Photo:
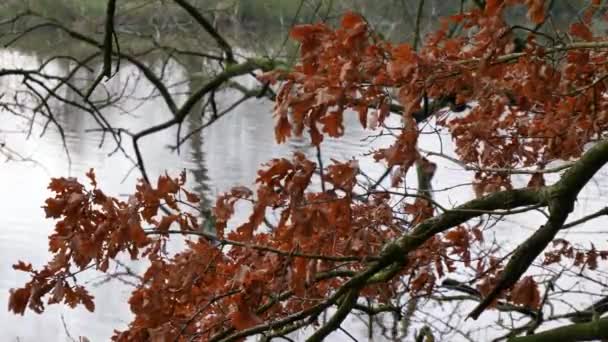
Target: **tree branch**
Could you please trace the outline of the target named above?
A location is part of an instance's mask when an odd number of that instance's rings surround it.
[[[207,20],[203,16],[198,9],[191,4],[185,0],[173,0],[181,7],[204,28],[204,29],[217,43],[224,52],[226,56],[226,60],[230,63],[235,63],[236,61],[233,54],[231,46],[227,42]]]
[[[551,342],[555,341],[566,342],[585,341],[596,340],[604,338],[608,338],[608,319],[601,319],[587,323],[579,323],[560,327],[532,335],[510,338],[508,342]]]
[[[541,226],[538,230],[519,246],[508,263],[497,284],[488,295],[468,316],[476,320],[484,310],[504,291],[512,287],[526,271],[539,254],[545,249],[562,227],[573,208],[577,195],[598,170],[608,161],[608,141],[602,141],[593,147],[568,169],[559,181],[552,186],[543,188],[539,191],[545,194],[549,208],[550,215],[545,225]]]
[[[353,289],[346,294],[343,300],[338,309],[331,319],[306,340],[308,342],[318,342],[323,341],[325,337],[326,337],[334,331],[337,330],[343,321],[348,315],[356,304],[359,293],[357,290]]]

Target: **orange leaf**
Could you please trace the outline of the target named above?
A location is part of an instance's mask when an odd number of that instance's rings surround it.
[[[97,185],[95,174],[93,168],[90,168],[88,172],[85,173],[85,174],[89,179],[93,187],[96,187]]]
[[[29,287],[24,288],[16,289],[11,289],[10,292],[9,303],[8,307],[9,311],[13,311],[14,313],[23,315],[26,307],[28,303],[30,297],[31,291]]]
[[[212,210],[214,215],[216,219],[216,230],[220,236],[223,236],[224,229],[226,228],[227,222],[232,216],[234,213],[234,205],[237,199],[226,194],[218,196],[216,203]]]
[[[359,15],[353,12],[347,12],[343,17],[341,22],[341,26],[346,29],[352,29],[356,27],[356,26],[360,24],[365,23],[362,17]]]
[[[408,62],[412,62],[414,57],[414,53],[412,48],[409,44],[405,43],[399,45],[393,49],[393,58],[398,61],[404,63]]]
[[[430,285],[433,285],[434,280],[435,282],[435,277],[430,273],[426,270],[423,270],[415,279],[411,281],[410,285],[411,291],[416,292],[417,292]]]
[[[511,291],[511,301],[514,303],[524,305],[536,309],[540,304],[540,293],[538,289],[538,285],[531,276],[526,276],[515,285]]]
[[[233,326],[238,330],[243,330],[261,323],[263,322],[258,316],[254,314],[249,310],[247,311],[236,310],[230,314],[231,321]]]
[[[305,296],[305,292],[306,288],[305,289],[306,278],[307,272],[308,260],[301,258],[295,258],[294,265],[291,270],[291,287],[297,296]]]
[[[445,238],[457,246],[467,246],[468,244],[469,239],[468,235],[466,231],[463,227],[458,227],[458,228],[451,230],[447,233],[446,232]]]
[[[473,227],[471,230],[476,241],[483,242],[484,240],[483,232],[478,228],[477,227]]]
[[[358,117],[361,125],[362,125],[363,128],[367,128],[367,118],[368,108],[366,104],[364,103],[358,106],[357,107]],[[376,127],[371,127],[374,128]]]
[[[544,4],[544,0],[527,0],[529,9],[527,14],[529,19],[535,24],[539,24],[543,22],[545,17]]]
[[[575,36],[587,41],[589,41],[593,39],[593,35],[592,33],[586,25],[582,23],[573,23],[570,27],[570,33]]]
[[[134,291],[131,296],[128,302],[129,302],[130,308],[133,313],[137,314],[143,312],[144,308],[143,307],[145,301],[147,300],[143,297],[145,297],[145,293],[143,289],[139,289],[135,291]],[[148,269],[151,270],[152,268]]]
[[[334,164],[327,167],[327,172],[325,176],[328,181],[336,187],[334,188],[342,189],[348,191],[352,190],[356,183],[356,177],[359,171],[359,166],[357,162],[353,160],[353,161],[346,163],[340,163],[334,160],[333,159]]]
[[[26,264],[25,262],[21,261],[20,261],[16,264],[12,265],[12,267],[13,269],[22,271],[27,272],[31,272],[32,270],[32,266],[30,263]]]
[[[501,10],[503,4],[503,0],[487,0],[486,3],[485,10],[485,14],[489,16],[494,16],[499,14]]]
[[[43,207],[45,211],[47,219],[48,218],[59,218],[63,213],[67,205],[67,201],[64,199],[54,199],[50,198],[45,201],[46,205],[46,206]]]
[[[85,288],[81,286],[77,286],[75,289],[75,294],[79,300],[85,307],[88,311],[93,312],[95,309],[95,305],[93,301],[93,296],[91,296]]]
[[[160,222],[157,226],[157,229],[161,232],[167,232],[172,223],[179,218],[179,215],[171,215],[167,216],[163,216]]]
[[[586,253],[587,257],[587,259],[586,263],[588,267],[590,270],[594,270],[598,268],[597,260],[598,256],[599,256],[596,249],[594,245],[592,243],[592,249],[590,250]]]
[[[323,140],[323,136],[319,131],[315,123],[313,123],[310,128],[311,141],[313,145],[318,146],[320,145]]]
[[[66,285],[64,281],[58,281],[55,285],[51,293],[52,295],[51,300],[50,298],[49,303],[60,303],[63,298],[64,298],[65,292],[65,285]]]
[[[62,177],[60,178],[52,178],[50,183],[48,187],[52,192],[61,193],[67,191],[74,192],[78,192],[82,190],[83,186],[74,178],[66,178]]]
[[[144,231],[138,223],[132,223],[129,227],[129,236],[131,240],[135,242],[136,246],[141,247],[147,244],[148,243],[148,239]]]
[[[464,15],[460,13],[458,14],[452,15],[448,17],[448,19],[455,23],[461,23],[464,19]]]
[[[290,32],[290,37],[293,39],[301,42],[309,38],[314,34],[318,32],[319,32],[321,27],[318,25],[306,24],[302,24],[304,25],[298,25],[293,27]]]
[[[283,178],[287,173],[293,169],[293,166],[291,162],[284,158],[279,159],[274,159],[267,163],[268,167],[266,170],[258,170],[258,176],[256,180],[257,183],[267,184],[271,184],[274,180]]]
[[[199,196],[184,189],[182,189],[182,190],[186,196],[187,201],[191,203],[196,203],[200,202],[200,198]]]
[[[342,112],[337,111],[323,117],[319,120],[323,125],[323,132],[327,133],[330,137],[339,137],[343,135],[344,131]]]
[[[377,122],[381,124],[383,124],[386,118],[390,112],[390,104],[386,101],[384,101],[381,105],[378,111],[378,118]],[[372,125],[372,128],[376,128],[376,125]]]
[[[283,116],[280,116],[275,126],[275,138],[278,144],[285,142],[291,135],[291,132],[292,128],[287,117]]]
[[[159,193],[159,196],[163,196],[167,194],[174,194],[178,192],[179,190],[179,185],[172,179],[167,175],[163,176],[161,175],[158,179],[157,185],[157,189]]]
[[[493,290],[496,285],[498,281],[498,280],[496,276],[490,275],[482,280],[482,282],[477,285],[477,290],[483,295],[481,296],[486,296]],[[493,303],[494,306],[496,303],[496,299]]]

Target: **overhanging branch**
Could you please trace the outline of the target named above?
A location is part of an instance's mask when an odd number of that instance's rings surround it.
[[[581,323],[564,326],[546,331],[531,335],[511,338],[507,341],[511,342],[552,342],[557,341],[564,342],[587,341],[608,338],[608,319],[601,319],[587,323]]]
[[[508,263],[497,284],[484,300],[468,315],[476,320],[484,310],[495,301],[502,292],[512,287],[527,270],[534,261],[554,238],[563,225],[572,210],[578,194],[587,183],[604,164],[608,162],[608,141],[602,141],[590,149],[569,169],[565,173],[557,183],[549,187],[545,187],[539,191],[547,199],[550,215],[545,225],[541,226],[538,230],[519,246]]]

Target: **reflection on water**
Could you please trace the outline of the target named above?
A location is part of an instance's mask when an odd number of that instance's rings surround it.
[[[73,337],[85,335],[93,341],[107,340],[115,328],[123,329],[130,318],[127,301],[130,291],[128,286],[115,281],[95,288],[97,310],[92,314],[80,308],[74,310],[61,306],[51,306],[41,317],[28,310],[23,318],[7,313],[8,289],[22,285],[26,278],[24,274],[14,272],[10,265],[21,258],[40,266],[48,260],[47,235],[52,231],[53,221],[45,219],[41,206],[49,193],[46,187],[50,177],[67,176],[82,177],[89,168],[95,168],[99,184],[108,194],[119,195],[131,192],[139,176],[131,161],[116,149],[116,143],[107,136],[102,144],[102,134],[86,131],[98,127],[92,115],[51,100],[50,105],[57,109],[57,119],[64,129],[69,158],[65,152],[59,132],[51,125],[41,137],[45,121],[41,118],[35,123],[31,136],[27,138],[29,122],[5,111],[1,111],[0,141],[37,162],[12,162],[0,164],[0,187],[3,191],[0,201],[4,214],[0,218],[0,338],[4,341],[64,341],[67,337],[61,316]],[[187,169],[190,186],[204,197],[202,205],[210,205],[217,194],[236,185],[253,185],[257,170],[262,163],[274,157],[287,156],[294,151],[302,152],[316,160],[316,151],[305,138],[295,139],[284,145],[275,145],[270,102],[256,98],[239,107],[201,133],[195,135],[176,153],[167,147],[175,143],[177,128],[171,128],[142,139],[141,146],[147,169],[152,179],[167,171],[174,174]],[[141,103],[135,99],[151,94],[151,86],[139,78],[138,72],[132,67],[123,64],[120,72],[105,86],[118,93],[126,86],[125,93],[132,97],[102,111],[106,120],[114,126],[134,132],[164,121],[171,115],[159,97]],[[366,155],[372,148],[384,145],[388,139],[365,140],[370,133],[362,130],[355,115],[346,115],[346,137],[339,140],[328,139],[323,148],[323,158],[326,165],[331,158],[343,160]],[[496,235],[506,237],[514,245],[542,223],[543,215],[516,217],[496,230]],[[457,169],[453,164],[440,159],[434,160],[439,166],[435,179],[435,189],[447,188],[471,181],[471,174]],[[605,181],[589,184],[578,203],[575,217],[603,206],[594,199],[608,186]],[[0,67],[36,68],[40,62],[35,56],[12,51],[0,51]],[[462,202],[474,196],[468,186],[436,193],[435,198],[445,205]],[[429,150],[439,150],[441,144],[446,153],[453,151],[450,139],[444,136],[440,141],[435,135],[424,135],[420,147]],[[167,74],[169,83],[180,81],[190,71],[177,64],[169,64]],[[182,127],[182,134],[201,125],[201,110],[198,106]],[[20,78],[1,77],[0,92],[9,92],[20,87]],[[361,168],[372,177],[385,171],[366,157],[360,161]],[[64,75],[71,66],[68,62],[55,61],[44,69],[49,73]],[[238,99],[238,94],[224,92],[217,97],[220,107]],[[84,84],[90,83],[97,73],[84,71],[79,76]],[[602,221],[596,220],[580,228],[589,231],[600,228]],[[198,85],[184,83],[173,91],[182,92]],[[125,136],[123,147],[131,156],[130,140]],[[568,233],[574,239],[588,240],[585,236]],[[67,98],[78,100],[72,94],[64,93]],[[519,177],[518,184],[525,184],[525,177]],[[399,119],[391,118],[395,126]]]

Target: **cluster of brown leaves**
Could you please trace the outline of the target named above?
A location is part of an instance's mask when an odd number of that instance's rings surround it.
[[[598,267],[598,257],[602,260],[608,260],[608,250],[598,250],[592,242],[591,247],[587,249],[575,246],[567,240],[561,239],[556,239],[552,242],[554,249],[545,253],[544,265],[549,265],[562,262],[562,257],[573,261],[573,266],[582,268],[586,268],[590,270],[596,270]]]
[[[389,106],[393,98],[404,107],[402,131],[390,147],[379,150],[375,156],[377,160],[384,160],[390,165],[401,165],[406,171],[418,157],[416,146],[418,135],[412,112],[423,110],[424,96],[437,99],[447,95],[456,98],[456,104],[472,104],[472,110],[465,115],[449,115],[438,118],[438,124],[447,128],[454,139],[458,156],[462,162],[479,168],[510,169],[521,167],[542,167],[555,160],[567,160],[580,156],[586,143],[594,140],[608,128],[608,104],[600,99],[607,90],[604,80],[608,74],[606,50],[564,48],[563,44],[589,43],[597,41],[589,27],[591,19],[598,7],[593,4],[584,12],[583,21],[572,24],[570,31],[573,41],[546,43],[529,34],[523,50],[513,55],[515,34],[503,19],[503,12],[511,5],[526,4],[531,22],[540,23],[545,17],[543,0],[510,0],[506,1],[487,1],[484,10],[478,9],[444,18],[441,29],[427,37],[426,44],[417,52],[407,43],[394,45],[379,38],[361,17],[352,13],[346,14],[340,27],[334,30],[324,24],[302,25],[293,29],[291,36],[302,44],[301,62],[293,71],[283,75],[284,82],[278,97],[275,111],[277,141],[282,142],[293,133],[299,136],[307,126],[313,142],[317,146],[324,138],[318,127],[330,136],[342,136],[344,129],[342,119],[347,108],[357,112],[364,128],[372,121],[374,127],[382,123],[389,113]],[[510,177],[494,172],[479,172],[476,176],[481,194],[511,187]],[[454,38],[449,35],[450,25],[461,24],[468,33]]]
[[[55,257],[39,272],[23,262],[16,264],[15,269],[31,273],[32,279],[23,288],[12,290],[9,307],[14,312],[23,314],[27,306],[39,313],[43,311],[43,298],[50,304],[64,302],[72,306],[83,303],[90,311],[94,309],[93,299],[84,288],[76,283],[76,274],[92,267],[105,273],[111,261],[125,251],[133,258],[147,258],[149,265],[129,302],[135,317],[128,330],[114,335],[116,341],[159,339],[165,340],[197,335],[203,340],[247,328],[313,307],[379,254],[383,244],[404,232],[403,224],[392,211],[389,195],[382,193],[370,195],[367,201],[357,201],[353,192],[358,171],[357,164],[335,162],[324,169],[324,180],[330,189],[319,192],[307,191],[317,166],[299,153],[291,160],[273,159],[258,174],[256,195],[249,189],[238,187],[218,198],[214,211],[217,218],[218,239],[207,238],[187,242],[187,249],[175,255],[169,256],[164,249],[172,223],[178,224],[183,234],[198,233],[200,225],[191,213],[180,211],[180,202],[195,203],[199,198],[183,189],[185,175],[175,179],[161,175],[155,189],[142,181],[127,202],[108,196],[98,189],[93,172],[87,174],[93,187],[90,191],[75,179],[53,179],[49,187],[56,195],[46,201],[47,216],[58,219],[55,232],[50,238],[50,249]],[[469,246],[483,238],[481,231],[462,228],[428,241],[401,273],[410,277],[409,292],[432,291],[437,280],[456,269],[455,260],[462,259],[465,265],[470,265]],[[389,302],[399,289],[400,281],[367,287],[362,295],[381,302]],[[253,202],[252,214],[245,223],[227,233],[223,231],[232,216],[237,201]],[[273,209],[281,217],[275,227],[263,227],[266,209]],[[176,214],[160,214],[160,205],[168,205]]]
[[[148,255],[157,255],[161,245],[161,240],[153,241],[147,235],[142,225],[147,224],[160,233],[166,233],[171,223],[178,222],[183,231],[191,231],[197,226],[195,217],[190,213],[180,211],[179,201],[182,194],[188,202],[198,202],[198,197],[182,188],[185,182],[185,173],[176,179],[164,176],[159,177],[156,189],[143,182],[137,186],[137,192],[125,202],[106,195],[97,187],[95,176],[92,170],[86,174],[93,188],[88,190],[74,178],[53,178],[48,188],[56,195],[46,200],[44,208],[47,218],[61,219],[56,223],[54,232],[49,238],[49,250],[53,255],[53,259],[40,270],[33,269],[31,265],[21,261],[14,265],[14,269],[30,273],[32,280],[22,288],[10,291],[9,309],[22,315],[27,307],[40,314],[44,309],[43,297],[48,297],[47,303],[51,304],[63,302],[72,307],[82,303],[90,312],[94,310],[93,298],[83,286],[77,284],[74,275],[91,268],[106,272],[111,261],[117,258],[121,252],[127,252],[133,260]],[[161,203],[175,210],[177,214],[165,216],[158,222],[155,218],[159,210]]]
[[[540,308],[541,300],[539,285],[532,276],[526,276],[521,279],[511,288],[504,292],[496,299],[492,305],[498,304],[498,299],[503,298],[514,304],[518,304],[525,308],[536,310]],[[504,270],[500,259],[493,256],[489,258],[487,265],[483,262],[477,263],[477,275],[484,275],[481,280],[477,285],[477,289],[482,296],[487,296],[496,286]]]

